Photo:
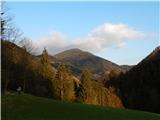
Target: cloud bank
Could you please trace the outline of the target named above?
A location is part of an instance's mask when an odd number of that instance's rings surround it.
[[[74,38],[73,40],[69,40],[65,37],[63,33],[54,31],[48,35],[38,39],[35,43],[41,51],[45,46],[51,55],[61,51],[73,48],[78,48],[86,51],[93,52],[99,52],[106,48],[110,47],[114,47],[121,48],[125,46],[127,40],[133,40],[135,39],[143,36],[143,33],[125,24],[118,24],[106,23],[99,26],[98,26],[89,32],[87,36]]]

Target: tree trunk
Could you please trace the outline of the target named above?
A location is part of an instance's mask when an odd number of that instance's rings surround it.
[[[9,79],[6,79],[4,87],[4,96],[6,94],[9,82]]]
[[[63,90],[60,91],[60,96],[61,98],[59,99],[63,100]]]
[[[26,82],[25,78],[23,81],[23,92],[25,92]]]

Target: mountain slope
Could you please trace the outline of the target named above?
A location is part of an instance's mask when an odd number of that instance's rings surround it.
[[[93,74],[97,75],[101,75],[105,73],[106,71],[110,71],[112,69],[117,69],[118,71],[122,71],[123,69],[119,66],[114,63],[111,62],[102,58],[96,56],[88,52],[83,51],[78,49],[71,49],[66,51],[65,51],[61,53],[55,55],[54,57],[67,64],[70,65],[76,69],[76,68],[80,70],[81,70],[85,67],[89,68],[89,69]]]
[[[115,80],[112,84],[113,84],[120,89],[122,97],[123,102],[126,107],[131,108],[149,111],[156,112],[160,113],[160,86],[160,47],[157,47],[153,52],[144,59],[138,64],[131,69],[125,74],[123,75],[121,74],[118,79],[119,80]]]
[[[2,114],[2,120],[90,120],[88,119],[97,120],[159,120],[160,118],[159,114],[150,113],[139,111],[130,110],[122,109],[116,109],[109,107],[105,107],[89,105],[75,103],[63,102],[53,100],[39,97],[37,97],[27,94],[23,94],[19,96],[15,93],[11,93],[5,96],[2,96],[2,111],[1,116]]]

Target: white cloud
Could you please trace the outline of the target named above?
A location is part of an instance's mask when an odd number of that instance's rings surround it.
[[[54,53],[58,51],[61,51],[61,49],[66,47],[67,46],[66,39],[63,34],[59,32],[53,31],[53,32],[46,36],[38,39],[34,41],[36,42],[35,43],[40,50],[41,52],[43,48],[47,48],[50,53]]]
[[[116,48],[122,48],[126,46],[126,43],[124,42],[120,42],[122,43],[117,44]]]
[[[69,41],[65,38],[63,34],[59,32],[54,32],[45,37],[38,39],[37,42],[38,47],[42,49],[42,48],[46,47],[51,54],[52,54],[68,49],[73,48],[77,48],[88,51],[93,52],[98,52],[108,47],[114,46],[118,48],[121,48],[125,46],[127,40],[135,39],[143,36],[143,33],[134,29],[134,28],[127,26],[129,25],[123,24],[118,24],[106,23],[97,27],[91,31],[88,35],[84,37],[80,37],[76,38],[71,41]]]

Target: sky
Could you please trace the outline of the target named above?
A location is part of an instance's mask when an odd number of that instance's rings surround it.
[[[92,53],[106,59],[111,61],[120,65],[126,64],[131,65],[136,64],[139,62],[155,49],[159,44],[159,2],[129,2],[120,2],[116,1],[112,2],[82,2],[51,2],[47,2],[7,2],[7,6],[9,9],[10,14],[14,15],[14,22],[16,26],[22,30],[25,36],[32,40],[36,47],[38,47],[40,51],[45,47],[47,48],[48,52],[52,55],[65,50],[73,48],[78,48]]]

